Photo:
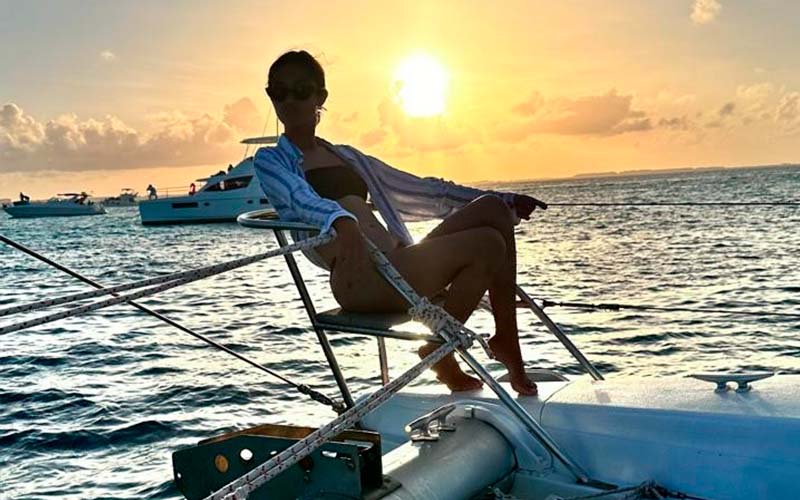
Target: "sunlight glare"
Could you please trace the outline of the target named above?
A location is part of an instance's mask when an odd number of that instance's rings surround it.
[[[442,114],[445,108],[448,79],[448,75],[441,63],[431,56],[424,54],[416,54],[405,59],[398,67],[395,74],[396,80],[399,85],[397,96],[404,111],[409,115],[415,117],[427,117]]]

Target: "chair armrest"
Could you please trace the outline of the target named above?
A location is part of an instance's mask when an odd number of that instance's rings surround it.
[[[280,219],[276,210],[272,209],[262,209],[243,213],[237,217],[237,223],[245,227],[262,229],[285,230],[298,230],[319,231],[319,228],[305,223],[299,222],[284,221]]]

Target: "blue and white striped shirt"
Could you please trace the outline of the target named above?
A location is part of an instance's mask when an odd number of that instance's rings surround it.
[[[422,178],[394,168],[376,158],[364,154],[351,146],[331,144],[323,141],[326,146],[355,170],[366,183],[371,200],[387,226],[387,230],[406,245],[414,244],[405,222],[445,218],[474,199],[485,194],[496,194],[512,208],[514,193],[489,191],[463,186],[442,179],[430,177]],[[285,135],[281,135],[276,146],[260,148],[255,154],[254,163],[255,172],[268,199],[283,220],[305,223],[319,227],[322,232],[327,232],[338,217],[349,217],[357,220],[355,216],[341,207],[336,201],[320,197],[306,181],[303,164],[303,154]],[[306,252],[306,256],[314,263],[324,268],[328,268],[315,252]],[[303,239],[307,234],[293,233],[294,240]]]

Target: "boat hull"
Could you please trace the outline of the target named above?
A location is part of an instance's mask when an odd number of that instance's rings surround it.
[[[15,218],[29,218],[52,217],[77,216],[100,215],[107,213],[102,205],[94,205],[62,204],[54,205],[38,204],[30,203],[32,204],[8,206],[3,209],[10,215]]]
[[[269,208],[269,204],[266,198],[257,194],[249,194],[225,197],[221,196],[206,197],[199,194],[194,196],[188,196],[150,200],[144,200],[139,203],[139,211],[143,225],[161,225],[195,223],[233,222],[240,214],[250,211],[263,208]]]

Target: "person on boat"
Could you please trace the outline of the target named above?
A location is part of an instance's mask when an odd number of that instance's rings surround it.
[[[158,196],[156,188],[151,184],[149,184],[146,189],[148,193],[148,200],[158,199]]]
[[[20,202],[21,204],[25,204],[29,203],[30,199],[30,197],[26,195],[22,192],[19,193]]]
[[[190,184],[189,191],[188,195],[192,196],[196,194],[196,186],[194,182],[193,182]]]
[[[422,178],[397,169],[348,145],[335,146],[314,134],[328,93],[323,68],[307,51],[291,51],[280,56],[269,68],[266,91],[285,129],[276,146],[258,149],[254,159],[255,171],[264,191],[283,220],[306,222],[328,232],[332,226],[338,235],[334,241],[305,253],[312,262],[330,271],[330,285],[336,301],[346,310],[361,312],[394,312],[407,310],[409,305],[382,277],[374,267],[365,244],[365,237],[375,244],[417,292],[430,298],[446,291],[444,309],[464,323],[488,290],[497,332],[489,341],[497,359],[507,367],[512,387],[522,395],[536,395],[537,387],[526,375],[520,349],[515,309],[516,257],[514,226],[522,218],[528,220],[535,207],[546,208],[545,203],[526,195],[479,190],[436,178]],[[483,382],[463,372],[452,354],[433,366],[438,378],[454,391],[479,389]],[[443,218],[442,222],[418,243],[414,242],[404,222]],[[417,351],[421,358],[436,349],[436,344],[426,344]],[[371,204],[380,212],[385,228],[372,213]]]

